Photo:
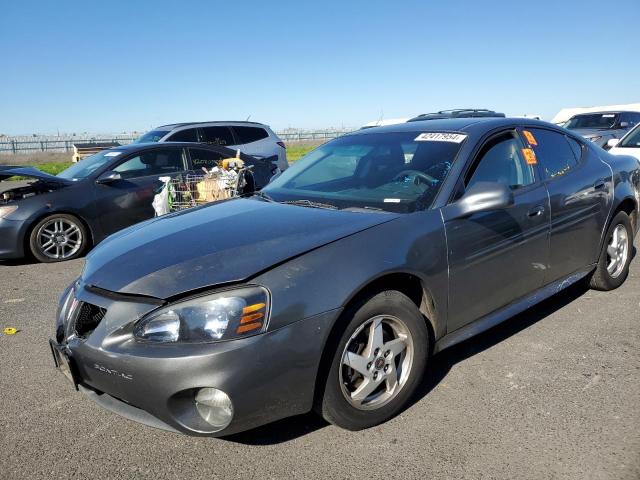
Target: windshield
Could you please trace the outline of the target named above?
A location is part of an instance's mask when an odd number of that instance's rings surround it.
[[[134,141],[133,143],[148,143],[159,142],[165,135],[169,133],[169,130],[153,130],[146,133]]]
[[[281,202],[305,202],[343,209],[372,209],[403,213],[424,209],[430,206],[442,183],[452,165],[466,135],[455,133],[423,132],[403,132],[350,135],[339,138],[315,149],[293,165],[261,191],[272,199]]]
[[[600,129],[612,129],[617,122],[618,114],[612,113],[598,113],[596,114],[588,114],[573,116],[564,126],[568,129],[585,129],[589,128]]]
[[[617,146],[617,147],[640,148],[640,124],[629,132]]]
[[[104,165],[112,161],[116,157],[122,154],[122,152],[108,149],[87,157],[64,170],[57,175],[58,177],[73,180],[80,180],[85,178]]]

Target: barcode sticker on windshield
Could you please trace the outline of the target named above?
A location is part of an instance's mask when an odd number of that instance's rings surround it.
[[[447,142],[460,143],[466,139],[468,135],[455,133],[437,132],[425,132],[427,133],[422,133],[415,138],[414,141],[426,141]]]
[[[104,155],[106,157],[114,157],[119,155],[123,152],[114,151],[116,152],[109,152]]]

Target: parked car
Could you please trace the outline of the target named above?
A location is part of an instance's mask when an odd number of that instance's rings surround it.
[[[575,115],[568,120],[563,126],[599,146],[604,148],[608,148],[607,143],[610,139],[618,139],[625,135],[627,131],[640,122],[640,112],[621,111],[612,111],[610,112],[604,112],[586,113]]]
[[[30,253],[40,262],[55,262],[77,258],[113,232],[155,216],[152,203],[159,176],[174,177],[192,172],[202,173],[201,167],[214,167],[219,160],[236,156],[236,151],[224,147],[181,143],[155,144],[135,144],[104,150],[73,165],[56,176],[50,175],[31,167],[0,167],[0,181],[17,175],[37,180],[29,185],[8,189],[0,194],[0,259],[21,258]],[[256,187],[260,188],[268,182],[275,168],[269,161],[241,154],[241,158],[249,165],[254,165]]]
[[[640,161],[640,124],[638,124],[621,139],[612,139],[608,141],[609,152],[614,155],[630,155],[635,157]]]
[[[196,435],[222,436],[314,409],[330,423],[352,430],[370,427],[393,417],[409,403],[433,354],[482,332],[583,279],[596,289],[612,290],[627,278],[639,213],[640,164],[634,157],[615,157],[575,134],[551,124],[529,119],[476,118],[425,121],[361,130],[326,143],[305,156],[256,195],[147,221],[110,237],[89,254],[82,274],[62,295],[51,346],[57,365],[80,391],[105,408],[148,425]]]
[[[277,156],[277,164],[282,172],[289,167],[286,156],[286,148],[284,142],[273,132],[269,126],[255,122],[236,122],[218,121],[216,122],[203,122],[179,123],[161,126],[143,135],[135,141],[139,143],[158,142],[197,142],[237,149],[248,155],[264,158]]]

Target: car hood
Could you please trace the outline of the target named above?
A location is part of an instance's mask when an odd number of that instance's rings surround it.
[[[149,296],[164,299],[221,284],[243,281],[280,263],[326,244],[374,226],[398,218],[397,214],[350,212],[286,205],[254,199],[237,199],[155,219],[129,228],[110,237],[94,249],[87,257],[82,279],[85,284],[118,293]]]
[[[62,186],[74,183],[70,180],[61,178],[41,171],[33,167],[7,166],[0,166],[0,182],[14,176],[29,177],[44,181],[49,184]]]
[[[571,131],[577,134],[586,138],[598,136],[611,136],[617,133],[619,130],[605,129],[598,129],[584,128],[582,129],[572,129]]]

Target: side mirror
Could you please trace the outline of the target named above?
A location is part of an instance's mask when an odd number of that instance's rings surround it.
[[[478,182],[468,189],[460,199],[444,208],[443,213],[445,221],[464,218],[476,213],[497,210],[506,208],[514,204],[513,192],[504,184],[496,182]]]
[[[607,142],[607,147],[610,148],[616,147],[620,141],[620,139],[612,138],[614,139],[609,139]]]
[[[121,174],[117,172],[113,171],[106,171],[97,178],[96,181],[97,184],[109,184],[117,181],[122,179]]]

